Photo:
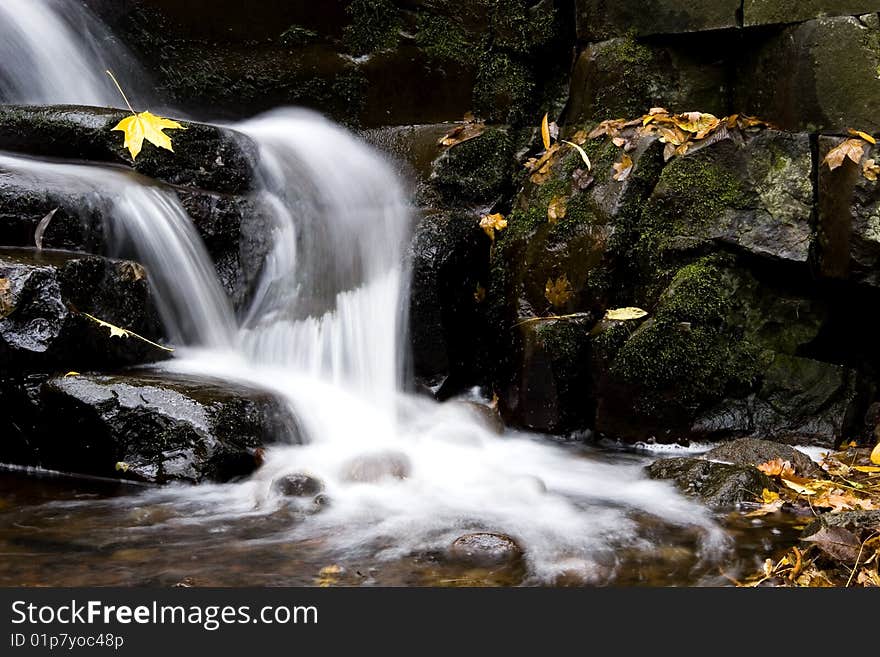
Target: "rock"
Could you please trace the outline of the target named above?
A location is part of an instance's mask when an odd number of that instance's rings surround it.
[[[738,27],[738,15],[741,9],[741,0],[654,0],[648,4],[639,0],[617,0],[613,2],[602,0],[576,0],[576,14],[578,38],[587,41],[596,41],[632,33],[639,35],[674,34]]]
[[[659,460],[648,466],[647,473],[651,479],[670,480],[685,494],[698,498],[711,509],[720,511],[734,508],[743,502],[753,502],[761,497],[763,489],[775,490],[775,485],[769,477],[753,467],[714,462],[698,458],[681,457]]]
[[[472,380],[482,360],[483,341],[482,337],[483,311],[477,292],[480,287],[485,288],[487,279],[489,239],[479,225],[479,217],[463,212],[440,212],[426,215],[417,228],[411,244],[412,275],[409,319],[414,371],[417,377],[432,388],[448,381],[447,389],[453,391],[459,381]]]
[[[825,163],[818,167],[818,224],[817,257],[820,273],[827,278],[851,281],[880,288],[880,195],[876,182],[865,179],[860,166],[846,159],[843,165],[832,171]],[[843,138],[827,136],[819,136],[819,161],[823,162],[827,153],[842,142]],[[862,164],[871,159],[880,160],[877,147],[865,143]]]
[[[877,75],[880,53],[877,44],[880,37],[880,25],[868,26],[855,17],[836,17],[813,20],[787,28],[745,49],[746,54],[738,59],[739,71],[735,102],[740,111],[758,116],[785,130],[823,130],[843,132],[852,125],[868,132],[880,132],[880,79]]]
[[[353,458],[343,465],[341,475],[343,480],[353,483],[376,483],[384,479],[406,479],[410,474],[412,467],[409,457],[403,452],[388,450],[358,456]]]
[[[38,451],[32,456],[39,465],[71,472],[126,478],[153,483],[223,481],[250,474],[257,467],[255,451],[264,445],[297,439],[295,422],[286,406],[266,393],[215,380],[154,372],[132,372],[121,375],[87,374],[49,379],[41,388],[40,405],[44,419],[43,433],[33,441]]]
[[[809,537],[814,535],[823,528],[840,528],[857,532],[869,534],[880,530],[880,511],[876,510],[869,511],[855,510],[820,514],[809,524],[803,530],[802,537]]]
[[[459,537],[452,542],[447,554],[454,561],[476,567],[511,566],[520,564],[524,557],[523,550],[513,538],[504,534],[494,533],[471,533]]]
[[[566,124],[643,115],[652,107],[664,107],[672,111],[701,111],[723,116],[727,114],[726,96],[728,89],[728,77],[722,54],[713,55],[716,44],[708,43],[696,48],[650,44],[634,39],[630,36],[590,44],[578,57],[571,76],[570,98],[566,116]]]
[[[61,251],[16,249],[0,249],[0,373],[8,368],[27,371],[84,369],[140,363],[165,358],[165,352],[136,339],[113,338],[107,328],[101,327],[80,313],[86,313],[155,341],[162,339],[160,323],[147,280],[147,273],[139,264]]]
[[[744,0],[743,7],[743,18],[745,27],[782,23],[794,23],[811,19],[830,16],[867,14],[871,12],[877,12],[880,7],[875,0]]]
[[[760,257],[806,264],[810,251],[813,192],[811,181],[812,163],[809,135],[764,130],[743,143],[728,139],[673,159],[664,169],[658,184],[643,213],[642,240],[646,251],[692,250],[710,242],[725,244]]]
[[[736,465],[746,465],[755,467],[770,460],[779,459],[790,462],[797,473],[810,478],[824,478],[824,472],[809,456],[787,445],[755,438],[742,438],[715,447],[701,456],[706,459],[712,461],[719,461]]]
[[[281,495],[289,497],[315,497],[325,489],[322,481],[310,475],[301,473],[286,475],[274,481],[271,487]]]
[[[174,153],[146,145],[135,162],[124,147],[122,133],[112,131],[113,126],[130,114],[121,110],[72,106],[23,107],[5,106],[0,109],[0,149],[35,156],[91,161],[128,166],[142,174],[177,186],[198,188],[221,193],[241,193],[249,190],[253,183],[253,171],[257,156],[256,145],[247,137],[230,129],[198,123],[183,122],[187,129],[173,131]]]
[[[438,124],[390,126],[382,128],[375,128],[361,131],[361,135],[368,143],[392,156],[398,164],[399,171],[406,177],[424,184],[430,176],[433,163],[444,150],[438,141],[463,123],[452,124],[446,123]]]

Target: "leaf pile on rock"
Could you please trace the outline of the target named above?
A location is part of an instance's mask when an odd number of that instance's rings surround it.
[[[735,582],[740,586],[784,586],[807,587],[836,586],[880,586],[880,444],[870,452],[851,443],[842,451],[825,455],[822,465],[826,478],[805,477],[795,471],[790,462],[777,458],[756,467],[781,485],[779,492],[764,490],[758,508],[745,514],[754,517],[785,510],[815,515],[815,520],[804,528],[799,546],[793,546],[778,559],[766,559],[761,571],[752,575],[742,582]]]

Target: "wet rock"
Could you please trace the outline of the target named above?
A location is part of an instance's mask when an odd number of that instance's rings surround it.
[[[640,116],[653,107],[664,107],[672,111],[692,111],[696,108],[720,116],[727,115],[725,99],[728,83],[723,53],[713,54],[718,43],[706,42],[694,47],[669,46],[644,43],[631,37],[622,37],[590,44],[578,57],[572,73],[569,105],[566,114],[566,123]]]
[[[736,87],[736,105],[744,112],[759,116],[786,130],[830,130],[843,132],[852,125],[869,132],[880,131],[880,81],[877,75],[880,53],[876,45],[880,34],[880,23],[869,25],[854,17],[818,18],[787,29],[747,49],[747,55],[739,58],[739,79],[745,81]]]
[[[505,424],[498,411],[494,406],[483,403],[466,401],[456,403],[488,430],[498,435],[502,434],[505,428]],[[457,402],[447,402],[451,404]]]
[[[655,0],[647,4],[640,0],[618,0],[612,3],[601,0],[576,0],[578,38],[589,41],[596,41],[632,33],[640,35],[673,34],[738,27],[737,17],[741,7],[741,0]]]
[[[755,438],[742,438],[717,446],[701,456],[709,461],[719,461],[736,465],[747,465],[755,467],[770,460],[779,459],[790,462],[798,474],[809,477],[818,478],[823,478],[823,470],[809,456],[787,445]]]
[[[240,193],[251,189],[257,147],[247,137],[230,129],[192,122],[182,122],[187,129],[174,131],[173,138],[175,149],[174,154],[147,144],[135,162],[124,147],[122,133],[112,131],[113,127],[129,114],[122,110],[73,106],[20,107],[7,106],[0,109],[0,149],[35,156],[92,161],[129,166],[139,173],[177,186],[192,187],[223,193]]]
[[[648,466],[647,473],[651,479],[670,480],[684,493],[697,498],[713,510],[726,510],[734,508],[743,502],[753,502],[761,497],[763,489],[774,490],[775,486],[771,479],[754,467],[713,462],[697,458],[680,457],[660,460]]]
[[[398,162],[400,172],[406,177],[425,183],[430,176],[433,163],[444,149],[438,142],[446,135],[456,128],[456,124],[440,123],[437,124],[392,126],[361,131],[361,135],[368,143],[392,156]]]
[[[876,510],[871,511],[855,510],[821,514],[812,522],[805,527],[802,533],[802,537],[806,538],[814,535],[823,528],[839,528],[861,533],[869,534],[880,530],[880,511]]]
[[[728,139],[672,160],[664,169],[657,186],[643,213],[642,242],[646,248],[659,251],[692,250],[710,242],[729,245],[760,257],[803,263],[807,261],[812,233],[811,223],[813,194],[811,180],[812,160],[808,135],[765,130],[743,143]]]
[[[342,475],[343,480],[354,483],[375,483],[387,479],[406,479],[410,474],[412,467],[409,457],[402,452],[390,450],[366,454],[355,457],[342,466]]]
[[[411,244],[412,275],[409,318],[414,371],[417,377],[432,388],[449,381],[447,388],[454,389],[457,381],[469,380],[476,372],[476,368],[482,359],[480,332],[483,305],[478,298],[478,288],[485,287],[487,278],[489,239],[480,227],[478,217],[464,212],[441,212],[426,215],[417,228]]]
[[[819,225],[817,245],[817,258],[821,274],[827,278],[852,281],[880,288],[880,195],[876,182],[866,179],[862,173],[862,167],[846,159],[843,165],[832,171],[826,164],[818,167],[818,209]],[[819,162],[823,161],[827,153],[842,142],[843,138],[828,136],[819,136]],[[880,159],[877,148],[865,143],[862,164],[871,159]]]
[[[204,378],[146,372],[134,372],[121,375],[88,374],[50,379],[42,386],[40,404],[45,420],[44,431],[34,442],[37,447],[36,462],[44,466],[67,471],[113,477],[123,477],[151,483],[225,481],[250,474],[257,466],[254,452],[263,445],[296,439],[296,424],[286,407],[267,393]]]
[[[880,8],[875,0],[745,0],[743,4],[743,17],[745,26],[751,26],[784,23],[793,23],[816,18],[843,15],[856,15],[876,12]]]
[[[453,541],[447,553],[449,558],[457,562],[476,567],[509,566],[516,565],[522,562],[525,553],[514,539],[507,535],[496,533],[473,533],[461,536]]]
[[[165,358],[165,352],[135,339],[112,338],[109,331],[82,315],[87,313],[112,324],[135,332],[154,341],[162,339],[160,324],[147,281],[147,273],[139,264],[67,252],[0,248],[0,372],[8,368],[27,371],[59,369],[68,370],[134,364]]]
[[[311,475],[300,473],[284,476],[274,481],[272,485],[273,490],[284,496],[291,497],[309,497],[316,496],[323,491],[324,487],[323,482]]]

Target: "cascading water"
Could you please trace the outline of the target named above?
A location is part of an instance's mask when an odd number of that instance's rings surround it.
[[[104,70],[111,68],[120,73],[133,100],[148,102],[146,76],[125,48],[110,33],[105,26],[80,3],[67,0],[1,0],[0,10],[0,102],[18,104],[79,104],[101,106],[117,106],[122,99]]]
[[[455,537],[472,530],[511,534],[524,547],[533,581],[548,581],[561,571],[576,572],[583,581],[606,581],[620,550],[650,546],[639,516],[696,531],[707,554],[721,547],[723,535],[702,508],[676,494],[669,485],[645,480],[637,462],[604,462],[525,434],[496,434],[465,401],[442,404],[403,393],[400,382],[406,271],[404,252],[414,214],[390,163],[354,136],[312,112],[281,111],[235,126],[259,144],[262,203],[274,219],[273,245],[251,304],[237,327],[204,248],[174,194],[125,174],[103,168],[42,162],[0,155],[0,168],[32,176],[48,186],[70,187],[85,194],[88,202],[101,205],[150,272],[170,335],[185,348],[161,368],[251,383],[273,391],[293,406],[305,443],[269,449],[264,465],[248,482],[151,492],[116,503],[130,505],[164,504],[195,511],[190,523],[221,523],[293,507],[292,522],[261,537],[267,542],[320,541],[329,555],[358,556],[380,561],[443,548]],[[77,90],[56,79],[39,90],[15,81],[0,87],[0,98],[46,102],[116,103],[99,77],[104,64],[90,38],[77,39],[50,1],[2,0],[0,28],[26,45],[33,77],[48,76],[62,59],[72,67],[64,71]],[[330,505],[317,513],[279,496],[271,485],[279,476],[304,472],[322,480]],[[398,476],[364,476],[364,472],[384,470]],[[46,41],[55,41],[59,51],[47,50]],[[13,5],[22,12],[11,18],[7,15]]]

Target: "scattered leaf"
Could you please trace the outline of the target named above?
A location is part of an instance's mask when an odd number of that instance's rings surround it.
[[[853,469],[859,472],[868,473],[880,473],[880,466],[853,466],[852,470]]]
[[[604,314],[604,319],[608,320],[625,321],[641,319],[649,314],[645,310],[635,307],[622,307],[624,308],[610,309]]]
[[[876,465],[880,465],[880,443],[878,443],[873,449],[870,455],[870,462]]]
[[[12,298],[11,281],[7,278],[0,278],[0,319],[4,318],[10,314],[14,309],[14,303]]]
[[[468,122],[454,128],[445,135],[438,141],[438,145],[448,148],[475,138],[483,134],[486,128],[485,123],[481,122]]]
[[[867,159],[863,165],[862,170],[863,175],[867,180],[876,181],[880,175],[880,165],[877,164],[873,158]]]
[[[507,227],[508,223],[504,216],[499,213],[494,213],[496,214],[485,215],[481,217],[480,225],[493,242],[495,238],[495,230],[499,231],[503,230]]]
[[[480,304],[484,302],[486,297],[486,289],[482,285],[478,283],[474,293],[474,299],[476,303]]]
[[[55,208],[43,217],[38,224],[35,230],[34,236],[35,246],[38,251],[42,250],[43,246],[43,237],[46,229],[59,208]]]
[[[790,478],[794,476],[794,470],[789,461],[780,458],[776,458],[756,466],[758,470],[771,477],[776,476],[788,477]]]
[[[877,142],[875,138],[869,134],[862,131],[856,130],[850,128],[848,131],[849,134],[858,137],[871,144],[875,146]]]
[[[123,278],[130,281],[138,281],[144,279],[146,276],[146,271],[143,266],[138,263],[129,261],[126,261],[120,264],[120,272]]]
[[[828,526],[823,526],[815,533],[802,539],[803,541],[813,543],[829,556],[835,559],[849,563],[855,563],[858,557],[862,542],[850,531],[842,527]]]
[[[864,146],[865,142],[860,139],[847,139],[828,153],[822,162],[829,167],[830,170],[834,170],[843,165],[844,161],[848,158],[857,164],[859,164],[864,154]]]
[[[171,138],[163,132],[167,129],[175,129],[186,130],[179,122],[154,115],[148,111],[125,118],[111,130],[124,132],[125,136],[124,147],[128,149],[134,161],[140,153],[145,139],[156,146],[174,152]]]
[[[548,121],[548,114],[545,113],[541,123],[541,131],[542,139],[545,151],[549,150],[551,146],[551,142],[549,126]]]
[[[117,337],[126,338],[133,337],[153,346],[172,353],[174,349],[156,343],[134,332],[116,326],[91,315],[87,313],[82,313],[82,315],[101,326],[110,330],[110,337]]]
[[[545,297],[552,306],[558,308],[562,307],[573,297],[573,291],[566,274],[562,274],[555,281],[548,279],[545,288]]]
[[[566,204],[567,199],[564,197],[554,197],[549,204],[547,212],[548,220],[551,224],[554,224],[565,217],[567,209]]]
[[[127,472],[130,468],[130,464],[126,463],[127,462],[120,461],[115,464],[115,469],[116,471]]]
[[[625,181],[633,170],[633,160],[625,152],[622,156],[621,161],[613,164],[614,175],[613,176],[614,180],[619,181]]]
[[[66,377],[79,376],[80,374],[80,372],[74,371],[69,371],[63,376]]]
[[[562,140],[562,142],[573,147],[578,152],[586,166],[589,171],[592,167],[591,162],[585,150],[581,146],[576,143],[566,140]]]
[[[781,481],[784,485],[790,488],[796,492],[803,495],[815,495],[817,491],[811,488],[791,480],[783,477]]]

